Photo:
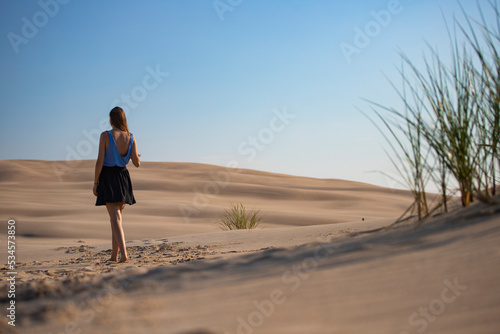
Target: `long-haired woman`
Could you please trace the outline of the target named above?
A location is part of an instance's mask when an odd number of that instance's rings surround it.
[[[110,218],[112,234],[112,252],[110,261],[118,261],[118,250],[121,254],[119,262],[125,262],[128,258],[126,249],[124,232],[122,225],[122,217],[125,204],[131,205],[136,203],[133,192],[130,176],[126,166],[131,159],[136,168],[140,166],[140,156],[137,151],[137,143],[133,135],[129,131],[125,113],[121,107],[115,107],[110,112],[110,122],[112,130],[103,132],[100,137],[98,157],[96,162],[93,192],[97,197],[95,206],[105,205]]]

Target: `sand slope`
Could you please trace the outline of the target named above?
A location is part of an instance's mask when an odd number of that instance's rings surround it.
[[[237,171],[209,165],[174,163],[145,163],[139,170],[131,169],[138,204],[126,209],[125,224],[130,260],[125,264],[109,263],[109,228],[104,208],[95,208],[92,192],[93,161],[74,162],[69,173],[54,173],[54,163],[46,161],[0,161],[0,179],[3,245],[6,238],[6,220],[16,219],[17,271],[16,279],[17,327],[7,326],[5,315],[0,322],[0,332],[25,333],[171,333],[175,334],[248,333],[497,333],[500,326],[500,197],[492,207],[482,204],[431,220],[416,231],[410,221],[390,230],[369,231],[387,225],[409,205],[411,198],[407,192],[340,180],[323,180],[245,170]],[[217,213],[231,202],[262,209],[267,215],[261,229],[249,231],[221,231],[214,223]],[[7,308],[7,281],[0,282],[0,308]],[[0,254],[3,263],[7,257],[6,248],[2,247]],[[181,208],[190,213],[189,219],[183,216]]]
[[[215,222],[220,211],[233,203],[241,202],[249,208],[261,209],[266,215],[262,227],[267,228],[324,224],[365,220],[370,221],[399,215],[412,202],[408,192],[388,189],[360,183],[337,180],[328,180],[308,178],[246,170],[231,170],[216,166],[187,163],[144,162],[139,169],[129,167],[138,204],[126,208],[124,219],[127,240],[220,231]],[[94,207],[95,199],[92,190],[95,161],[75,161],[65,162],[11,160],[0,162],[0,211],[4,219],[15,218],[19,223],[18,236],[58,238],[99,238],[108,239],[109,225],[105,207]]]
[[[104,262],[109,253],[95,245],[60,248],[59,252],[72,254],[71,259],[20,264],[18,325],[17,332],[70,333],[301,333],[497,333],[500,326],[500,289],[498,283],[500,276],[500,204],[489,206],[479,204],[469,209],[434,219],[416,230],[411,223],[386,231],[346,234],[344,229],[350,224],[339,224],[254,231],[234,231],[168,238],[129,243],[131,260],[125,265],[111,264]],[[1,297],[2,308],[8,300]],[[292,246],[294,240],[302,246]],[[2,323],[3,329],[13,330]]]

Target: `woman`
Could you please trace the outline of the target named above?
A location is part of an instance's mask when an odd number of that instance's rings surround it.
[[[113,130],[103,132],[100,137],[99,150],[95,168],[95,174],[93,192],[97,198],[95,206],[106,205],[110,218],[112,233],[112,253],[110,261],[118,262],[118,249],[121,253],[120,264],[128,260],[122,224],[122,216],[125,204],[131,205],[136,203],[133,193],[132,186],[129,173],[126,166],[131,158],[136,168],[140,166],[140,156],[137,152],[137,144],[133,135],[129,131],[125,113],[121,107],[114,107],[110,113],[110,123]]]

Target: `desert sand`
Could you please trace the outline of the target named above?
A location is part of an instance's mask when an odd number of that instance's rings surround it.
[[[411,220],[386,229],[411,203],[411,195],[406,191],[389,189],[351,181],[309,178],[247,170],[237,170],[203,164],[146,162],[138,169],[129,167],[138,204],[125,208],[124,227],[130,259],[125,264],[108,263],[111,232],[105,208],[94,206],[92,187],[94,161],[55,162],[53,161],[0,161],[1,263],[7,263],[7,221],[12,218],[16,223],[16,327],[7,325],[8,282],[2,279],[0,301],[3,312],[0,331],[18,333],[389,333],[497,333],[500,326],[500,203],[488,205],[481,203],[430,219],[417,229]],[[222,231],[216,224],[217,214],[232,203],[241,203],[248,208],[260,209],[266,216],[257,230]]]

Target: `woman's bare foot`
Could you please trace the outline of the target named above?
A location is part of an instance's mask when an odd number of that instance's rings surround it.
[[[122,257],[119,262],[119,263],[123,263],[127,261],[128,259],[128,257]]]

